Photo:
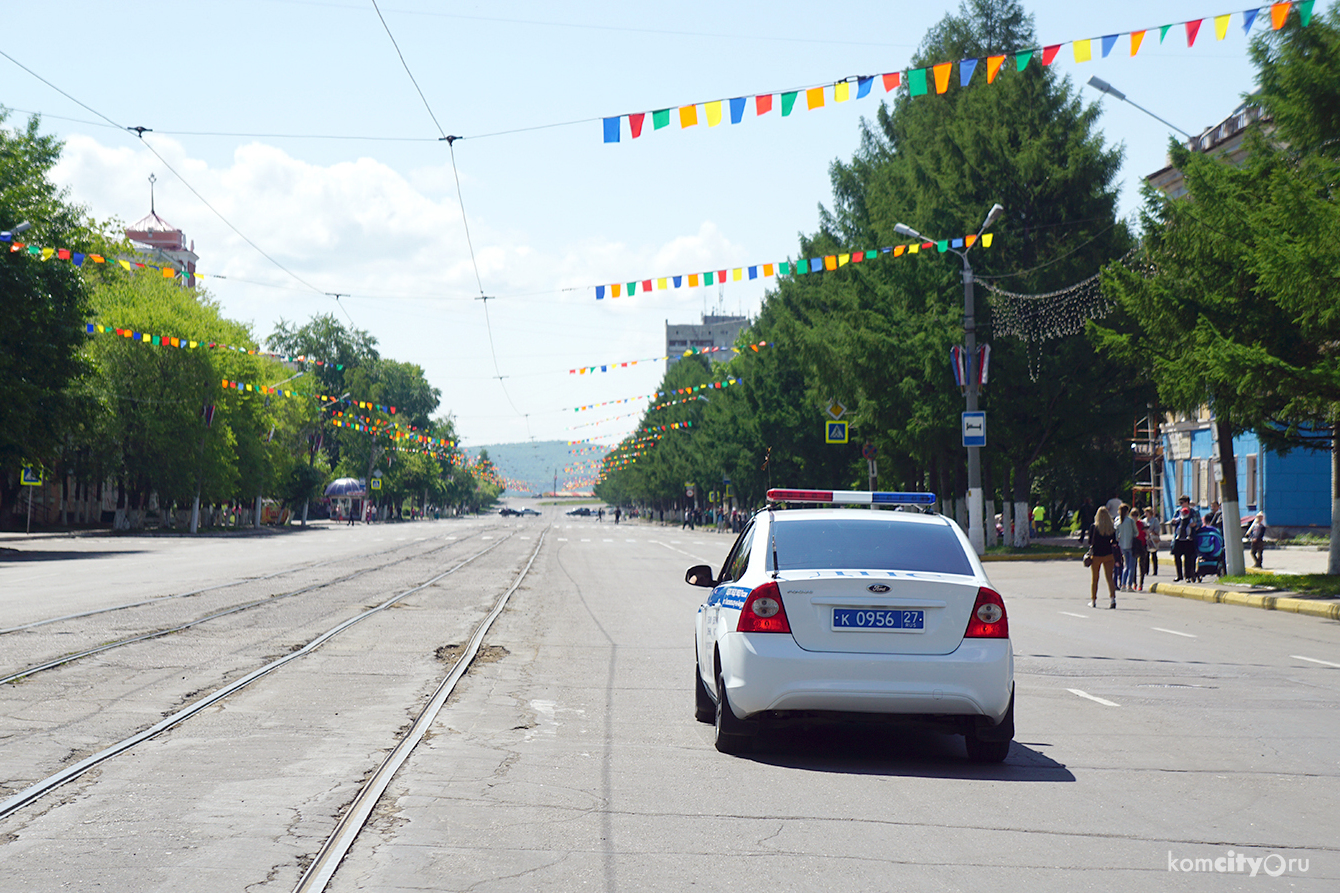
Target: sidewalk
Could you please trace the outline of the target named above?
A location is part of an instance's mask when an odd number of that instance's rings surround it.
[[[1184,583],[1158,582],[1147,587],[1148,592],[1209,602],[1289,612],[1340,621],[1340,598],[1313,596],[1258,587],[1219,583]],[[1330,554],[1326,548],[1292,546],[1265,550],[1261,572],[1272,572],[1284,574],[1326,574]],[[1250,567],[1250,555],[1247,555],[1249,574],[1257,569]]]

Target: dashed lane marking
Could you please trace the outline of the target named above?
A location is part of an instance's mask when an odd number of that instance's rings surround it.
[[[1340,663],[1336,663],[1332,662],[1308,657],[1299,655],[1291,655],[1292,658],[1295,659],[1318,664],[1330,667],[1340,668]]]
[[[1116,707],[1121,707],[1116,703],[1106,699],[1089,694],[1081,690],[1075,689],[1067,689],[1067,691],[1081,697],[1095,702],[1105,706]]]
[[[1058,612],[1063,615],[1074,617],[1082,619],[1088,619],[1088,615],[1081,614],[1063,611]]]
[[[1191,638],[1197,638],[1196,634],[1192,634],[1158,627],[1152,627],[1153,630],[1167,633],[1179,636]]]

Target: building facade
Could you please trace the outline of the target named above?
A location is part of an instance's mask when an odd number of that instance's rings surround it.
[[[1264,511],[1273,535],[1285,532],[1328,532],[1331,519],[1331,466],[1329,449],[1295,449],[1284,455],[1265,448],[1256,433],[1250,432],[1232,438],[1240,508],[1243,515]],[[1168,416],[1160,426],[1162,457],[1161,492],[1164,518],[1170,518],[1180,496],[1186,494],[1202,513],[1219,500],[1223,477],[1213,415],[1207,406],[1192,415]],[[1226,118],[1185,143],[1190,150],[1217,155],[1226,163],[1240,165],[1247,157],[1246,135],[1253,124],[1269,129],[1271,120],[1256,107],[1246,102]],[[1145,179],[1174,200],[1187,195],[1183,174],[1170,164]]]
[[[189,245],[183,232],[160,217],[151,207],[151,213],[125,230],[126,238],[132,242],[137,251],[151,262],[172,267],[180,272],[184,271],[192,275],[185,277],[187,286],[194,288],[197,257],[192,240]]]
[[[708,315],[704,313],[701,323],[672,325],[666,320],[666,340],[667,370],[685,356],[706,351],[711,351],[708,355],[715,362],[723,362],[733,358],[734,354],[731,350],[741,330],[751,321],[745,316]]]

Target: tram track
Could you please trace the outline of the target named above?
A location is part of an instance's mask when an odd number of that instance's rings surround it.
[[[242,578],[180,593],[158,596],[152,598],[39,620],[10,627],[0,628],[0,636],[22,632],[61,622],[78,620],[90,617],[194,597],[219,590],[261,582],[279,577],[341,562],[360,560],[410,548],[430,538],[426,537],[405,544],[338,558],[306,562],[263,575]],[[446,535],[433,538],[460,542],[479,534],[472,533],[464,536]]]
[[[16,682],[32,675],[115,649],[181,632],[211,621],[261,607],[272,605],[282,600],[340,584],[412,560],[428,556],[460,544],[476,536],[482,535],[482,531],[461,537],[452,537],[450,541],[431,549],[331,579],[219,610],[183,623],[100,644],[95,647],[67,653],[48,661],[0,677],[0,685]],[[359,556],[387,554],[402,547]],[[281,574],[251,579],[251,581],[265,580]],[[73,615],[81,618],[101,612],[89,612],[89,614]],[[211,589],[204,589],[190,594],[198,594]],[[185,594],[163,598],[181,598]],[[212,589],[226,588],[220,585]]]
[[[405,589],[356,615],[348,618],[314,637],[301,646],[192,701],[189,705],[173,712],[162,720],[32,784],[0,803],[0,820],[5,819],[100,765],[171,729],[289,663],[310,655],[327,642],[354,626],[391,608],[413,594],[417,593],[456,573],[510,540],[514,534],[509,532],[493,543],[412,587]],[[519,583],[519,579],[502,599],[502,604]],[[469,666],[464,656],[457,665]],[[538,544],[530,560],[532,564],[539,548]]]
[[[294,888],[294,893],[323,893],[339,866],[372,816],[377,805],[395,775],[427,733],[479,652],[484,639],[512,596],[528,575],[545,541],[546,530],[540,536],[525,566],[476,627],[461,654],[412,724],[381,763],[367,778]]]

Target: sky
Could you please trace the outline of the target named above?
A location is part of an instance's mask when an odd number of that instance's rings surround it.
[[[193,239],[205,285],[228,317],[248,323],[261,342],[281,319],[299,323],[326,312],[373,334],[384,356],[421,365],[466,445],[598,437],[611,445],[634,428],[643,401],[574,413],[574,407],[652,394],[665,369],[662,361],[577,377],[569,369],[662,356],[665,323],[695,323],[704,312],[756,315],[766,288],[764,280],[595,301],[594,285],[785,260],[831,199],[828,167],[857,149],[861,118],[873,119],[884,92],[836,105],[830,85],[824,108],[746,118],[738,125],[671,127],[631,140],[626,119],[620,144],[602,143],[602,118],[905,70],[925,31],[959,4],[901,0],[829,8],[782,0],[652,5],[605,2],[450,3],[404,0],[141,0],[135,3],[45,1],[7,6],[0,38],[0,104],[12,110],[11,127],[35,111],[66,146],[54,178],[94,217],[132,223],[149,212],[151,174],[157,213]],[[1137,212],[1141,179],[1164,166],[1170,129],[1137,109],[1083,85],[1096,74],[1151,112],[1193,134],[1229,115],[1254,85],[1241,9],[1222,0],[1130,0],[1121,4],[1039,0],[1027,4],[1043,46],[1177,23],[1161,44],[1153,31],[1133,59],[1124,35],[1108,57],[1078,64],[1067,45],[1052,64],[1104,112],[1099,125],[1107,142],[1123,146],[1120,213]],[[1207,18],[1192,48],[1180,22]],[[1212,17],[1232,12],[1227,35],[1217,41]],[[1009,239],[1009,211],[994,231]]]

